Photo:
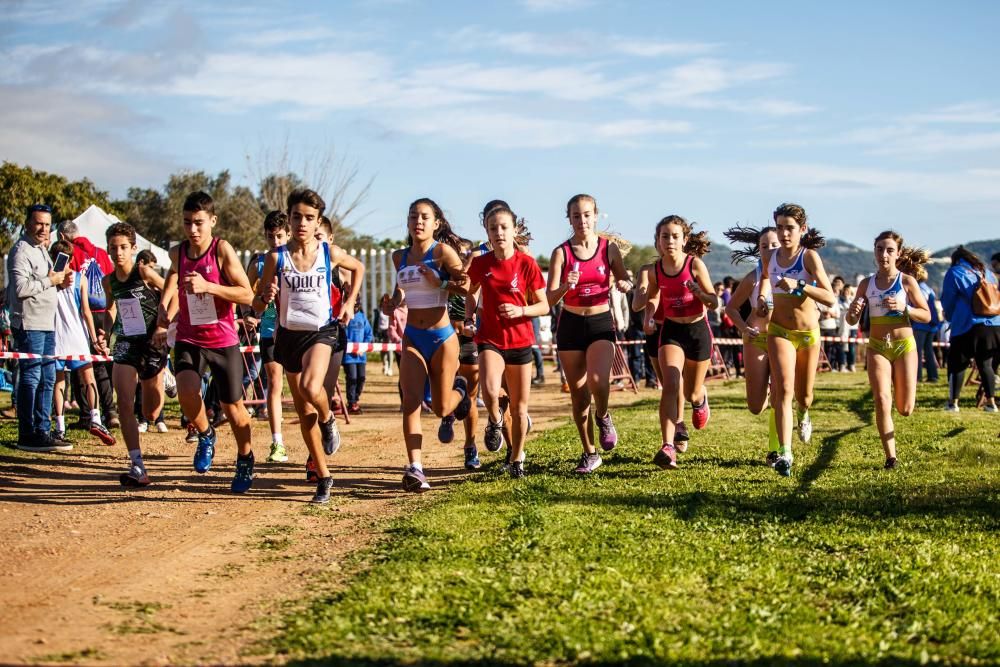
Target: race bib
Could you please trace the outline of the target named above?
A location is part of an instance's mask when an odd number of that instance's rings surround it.
[[[146,323],[143,314],[140,299],[132,297],[120,299],[117,302],[119,318],[122,326],[122,335],[128,337],[145,335],[147,331]]]
[[[186,293],[189,318],[192,325],[209,325],[218,323],[218,318],[213,295],[208,294],[198,295]]]
[[[310,292],[288,292],[288,303],[286,313],[286,325],[288,329],[302,331],[317,331],[329,321],[329,305],[324,312],[318,312],[317,306],[321,307],[325,304],[318,303],[314,294]]]

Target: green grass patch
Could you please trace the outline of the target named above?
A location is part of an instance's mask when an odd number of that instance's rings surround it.
[[[95,648],[89,647],[80,650],[63,652],[44,655],[33,659],[33,662],[46,664],[55,663],[64,663],[77,664],[84,661],[103,661],[107,660],[107,656],[102,652]]]
[[[794,476],[782,479],[764,464],[766,419],[745,412],[741,383],[711,386],[713,417],[706,431],[692,433],[692,445],[676,472],[661,472],[650,463],[659,442],[655,400],[614,411],[621,443],[594,475],[582,479],[571,473],[579,448],[570,425],[543,433],[529,444],[529,478],[517,483],[487,471],[449,489],[427,506],[396,523],[365,569],[342,591],[319,598],[288,618],[274,649],[305,661],[361,664],[481,661],[506,664],[580,662],[721,664],[802,662],[991,663],[1000,660],[1000,573],[1000,504],[999,419],[969,410],[956,416],[943,413],[944,387],[922,386],[917,414],[897,421],[900,469],[882,471],[883,454],[872,421],[870,394],[861,375],[823,375],[812,414],[815,428],[812,445],[797,444]]]

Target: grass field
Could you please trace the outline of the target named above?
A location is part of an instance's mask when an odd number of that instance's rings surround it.
[[[591,663],[779,664],[783,663],[986,664],[1000,662],[1000,419],[968,408],[958,416],[942,412],[945,386],[921,386],[915,416],[897,420],[900,469],[885,472],[864,375],[822,375],[816,394],[813,444],[797,446],[794,476],[782,479],[764,464],[766,420],[744,411],[741,384],[712,385],[713,418],[706,431],[696,432],[677,472],[661,472],[649,462],[659,443],[654,400],[645,400],[615,413],[621,443],[594,475],[582,479],[571,472],[579,450],[571,425],[541,433],[528,447],[529,478],[517,483],[499,475],[493,454],[483,474],[439,492],[396,526],[345,589],[318,597],[286,619],[277,647],[294,661],[372,664],[398,662]]]

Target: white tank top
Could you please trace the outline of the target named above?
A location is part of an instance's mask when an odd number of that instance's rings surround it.
[[[58,291],[55,324],[55,355],[83,355],[90,354],[89,337],[82,319],[80,293],[80,274],[76,272],[72,286]]]
[[[797,256],[792,263],[790,267],[781,267],[777,262],[778,248],[771,252],[768,265],[768,274],[772,289],[772,294],[776,296],[797,296],[779,287],[777,283],[785,276],[794,282],[801,280],[811,283],[811,278],[804,266],[805,249],[801,248]]]
[[[433,250],[438,243],[434,242],[420,261],[411,264],[409,254],[411,247],[403,249],[402,255],[397,275],[397,286],[404,291],[406,306],[411,309],[426,309],[442,307],[447,307],[448,299],[448,292],[433,286],[427,280],[419,271],[417,267],[422,264],[436,273],[442,280],[448,277],[447,272],[442,269],[438,268],[433,258]]]
[[[286,245],[278,249],[279,257],[277,270],[279,277],[279,323],[281,327],[291,331],[318,331],[332,322],[334,317],[332,306],[332,283],[329,244],[322,242],[316,254],[316,259],[308,271],[302,272],[297,270]]]
[[[907,296],[902,281],[902,272],[899,272],[889,288],[882,290],[877,287],[875,274],[870,274],[865,295],[868,307],[870,320],[873,324],[891,324],[910,321],[905,311],[907,307]],[[890,311],[884,304],[884,300],[892,296],[896,299],[898,308]]]

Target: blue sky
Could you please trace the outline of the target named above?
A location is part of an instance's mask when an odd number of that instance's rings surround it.
[[[697,222],[716,237],[733,222],[762,223],[780,201],[799,201],[823,233],[865,246],[883,228],[895,228],[911,241],[936,249],[959,241],[1000,237],[1000,48],[995,31],[1000,22],[1000,4],[993,2],[626,2],[618,0],[529,0],[497,2],[366,0],[331,2],[0,2],[0,158],[78,178],[87,176],[118,197],[130,186],[161,187],[169,173],[183,169],[230,170],[239,182],[253,179],[245,157],[289,143],[294,167],[332,147],[375,182],[355,222],[364,232],[399,238],[403,233],[407,204],[422,195],[439,201],[459,233],[479,238],[478,211],[486,200],[501,196],[528,219],[540,253],[567,237],[564,202],[577,191],[595,194],[609,227],[635,242],[649,243],[657,219],[675,212]]]

